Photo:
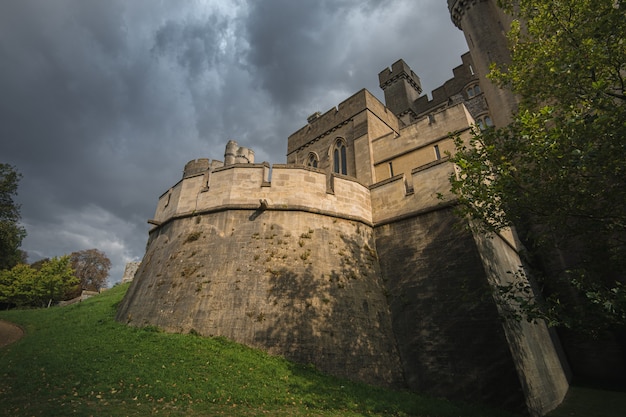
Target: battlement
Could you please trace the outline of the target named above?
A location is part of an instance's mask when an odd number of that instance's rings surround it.
[[[397,131],[399,127],[398,119],[390,112],[386,108],[375,96],[365,89],[363,89],[342,102],[336,107],[334,107],[322,114],[314,113],[313,117],[309,117],[308,123],[303,127],[289,136],[287,153],[288,155],[296,151],[310,142],[315,141],[324,136],[331,133],[347,123],[364,111],[369,111],[373,113],[385,123],[393,129]]]
[[[234,164],[217,168],[206,175],[199,175],[184,178],[160,197],[154,219],[149,222],[158,226],[175,218],[215,211],[222,211],[227,209],[264,211],[268,209],[294,211],[300,210],[326,214],[359,221],[368,224],[372,223],[371,204],[368,188],[354,179],[325,173],[313,168],[293,165],[276,164],[271,167],[267,162],[259,164]]]
[[[185,165],[183,174],[183,178],[194,176],[209,170],[210,166],[210,160],[207,158],[199,158],[201,159],[191,160]]]
[[[400,79],[404,79],[416,90],[418,95],[422,93],[421,83],[419,78],[412,70],[404,60],[400,59],[392,64],[392,68],[386,68],[378,74],[380,88],[384,90],[395,82]]]
[[[407,217],[434,210],[453,201],[454,197],[450,190],[449,178],[454,172],[454,165],[449,162],[447,157],[414,169],[409,175],[401,174],[376,184],[370,187],[373,215],[372,220],[375,225],[386,224]]]
[[[379,73],[380,88],[384,91],[385,102],[387,107],[398,117],[413,111],[412,105],[420,96],[422,92],[421,84],[419,78],[404,61],[401,59],[393,63],[391,69],[387,68]]]
[[[262,163],[225,165],[193,176],[186,176],[160,197],[152,224],[158,226],[177,218],[225,210],[253,210],[258,213],[268,210],[293,211],[305,211],[358,221],[370,225],[419,211],[428,210],[440,204],[437,194],[449,194],[448,178],[452,171],[452,165],[441,159],[414,169],[409,177],[399,175],[368,187],[353,178],[323,172],[314,168],[295,165]],[[206,165],[205,159],[199,165]]]

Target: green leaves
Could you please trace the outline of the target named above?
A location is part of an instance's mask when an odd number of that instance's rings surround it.
[[[44,306],[53,301],[59,301],[71,287],[80,282],[74,275],[70,265],[70,260],[68,256],[58,258],[54,258],[41,263],[41,267],[37,270],[25,264],[19,264],[9,270],[0,271],[0,302],[15,305],[19,307],[26,306]]]
[[[19,205],[15,203],[14,197],[17,193],[17,188],[19,180],[21,176],[14,167],[7,164],[0,163],[0,270],[13,267],[21,261],[22,255],[19,249],[22,241],[26,234],[25,229],[18,224],[20,218]]]
[[[510,88],[522,99],[512,124],[504,128],[474,131],[469,143],[455,142],[457,152],[451,159],[457,166],[457,174],[451,178],[452,189],[459,199],[461,213],[477,221],[483,231],[494,232],[515,224],[529,250],[530,257],[542,270],[540,277],[547,303],[542,307],[547,319],[554,323],[582,326],[587,322],[597,327],[626,323],[626,305],[623,301],[626,260],[626,16],[623,5],[613,0],[562,0],[547,2],[536,0],[502,0],[516,18],[509,36],[512,61],[506,68],[493,65],[489,77],[498,84]],[[529,317],[538,314],[526,304],[522,304]]]

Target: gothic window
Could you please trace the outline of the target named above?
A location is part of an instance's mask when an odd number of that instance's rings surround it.
[[[319,159],[316,154],[311,152],[308,157],[307,160],[306,164],[307,166],[317,168],[319,163]]]
[[[439,145],[434,145],[433,149],[434,151],[436,160],[440,160],[441,158],[441,151],[440,153]]]
[[[335,144],[335,147],[333,153],[333,172],[342,174],[347,176],[347,151],[345,143],[342,139],[338,139]]]
[[[484,130],[488,128],[493,126],[493,124],[492,120],[489,115],[485,115],[485,116],[477,118],[476,121],[477,124],[480,129],[480,130]]]
[[[468,88],[466,91],[468,98],[471,98],[481,93],[481,89],[480,89],[479,85],[476,84]]]

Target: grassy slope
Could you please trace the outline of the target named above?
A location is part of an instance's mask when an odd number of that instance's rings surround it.
[[[222,339],[162,333],[153,328],[136,329],[114,322],[115,309],[128,286],[119,286],[85,302],[62,308],[0,312],[0,318],[20,324],[26,331],[26,337],[15,344],[0,350],[0,415],[22,416],[41,415],[104,415],[117,416],[158,414],[169,416],[236,415],[321,416],[393,415],[438,416],[498,416],[506,414],[495,411],[457,405],[404,392],[394,392],[357,384],[323,375],[309,367],[301,366]]]
[[[388,391],[325,376],[308,367],[298,365],[222,339],[161,333],[152,328],[139,329],[125,326],[114,321],[115,308],[128,287],[119,286],[85,302],[62,308],[0,312],[0,318],[20,324],[26,331],[26,337],[13,345],[0,349],[0,416],[74,415],[79,416],[139,416],[155,414],[167,416],[198,416],[217,415],[240,416],[261,415],[284,416],[351,416],[374,415],[455,416],[506,416],[502,412],[458,405],[409,393]],[[626,408],[626,394],[574,386],[563,406],[548,415],[552,417],[592,416],[614,417],[621,416]]]

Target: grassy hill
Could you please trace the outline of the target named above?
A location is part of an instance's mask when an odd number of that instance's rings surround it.
[[[0,415],[23,416],[40,415],[117,416],[158,414],[168,416],[243,415],[324,416],[392,415],[437,416],[505,416],[497,411],[462,406],[409,393],[389,391],[326,376],[309,367],[296,365],[283,359],[223,339],[163,333],[154,328],[132,328],[114,321],[115,308],[127,289],[127,285],[119,286],[79,304],[38,310],[6,311],[0,313],[0,318],[17,323],[25,329],[27,336],[15,344],[0,350]]]
[[[217,415],[240,416],[262,415],[283,416],[478,416],[485,417],[510,415],[500,411],[462,405],[405,392],[396,392],[354,383],[324,375],[312,368],[295,364],[220,338],[205,338],[192,335],[167,334],[150,327],[139,329],[114,322],[115,308],[128,288],[124,284],[79,304],[47,309],[0,312],[0,318],[19,324],[26,330],[26,336],[16,343],[0,350],[0,416],[74,415],[79,416],[142,416],[156,414],[166,416],[209,416]]]

